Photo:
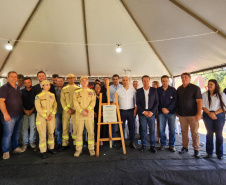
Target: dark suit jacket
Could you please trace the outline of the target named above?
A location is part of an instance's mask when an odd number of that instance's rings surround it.
[[[154,114],[156,114],[156,113],[159,103],[158,95],[157,90],[156,88],[150,87],[149,92],[149,98],[148,107],[148,111],[150,111]],[[145,100],[145,96],[143,87],[139,89],[138,88],[136,95],[136,104],[138,109],[137,111],[139,116],[142,115],[142,114],[145,110],[145,104],[146,106]]]
[[[34,94],[35,96],[41,92],[42,92],[42,88],[41,88],[40,84],[36,84],[38,85],[33,86]],[[49,91],[52,93],[54,93],[55,96],[55,89],[53,84],[51,84],[51,87]]]

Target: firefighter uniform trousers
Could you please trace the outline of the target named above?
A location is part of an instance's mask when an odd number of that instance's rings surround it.
[[[96,102],[96,95],[94,91],[88,88],[83,88],[76,90],[74,94],[74,106],[76,110],[77,133],[76,144],[76,151],[81,151],[83,147],[83,134],[84,126],[86,127],[88,134],[88,147],[89,151],[94,149],[94,109]],[[83,117],[81,113],[84,110],[88,109],[89,113],[87,117]]]
[[[69,109],[71,109],[75,110],[73,104],[73,97],[75,90],[80,88],[80,87],[74,84],[72,85],[68,85],[64,87],[63,88],[61,94],[61,104],[63,108],[62,121],[62,146],[68,146],[69,142],[69,127],[70,117],[72,120],[73,128],[73,132],[72,137],[74,140],[74,146],[75,144],[76,134],[77,130],[77,126],[75,116],[75,114],[71,115],[68,112]]]
[[[46,152],[47,148],[46,141],[46,132],[48,135],[48,149],[54,149],[54,142],[55,120],[55,116],[57,108],[57,103],[55,97],[56,96],[52,93],[44,91],[40,92],[35,98],[35,107],[37,111],[36,124],[37,130],[39,134],[39,144],[40,152],[42,153]],[[45,120],[50,116],[52,116],[52,119],[49,121]]]

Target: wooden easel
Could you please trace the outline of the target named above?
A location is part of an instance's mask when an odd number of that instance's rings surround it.
[[[115,102],[117,103],[110,103],[109,83],[107,80],[107,103],[102,103],[102,93],[100,93],[99,104],[98,122],[97,125],[98,125],[97,134],[97,141],[96,152],[96,156],[99,157],[99,145],[100,141],[109,141],[110,148],[112,148],[112,141],[121,140],[122,144],[123,152],[123,154],[126,154],[126,151],[124,137],[123,131],[121,118],[119,109],[117,93],[115,93]],[[118,122],[109,122],[105,123],[101,122],[101,118],[102,106],[104,105],[116,105],[116,109],[118,120]],[[101,125],[108,125],[109,127],[109,138],[100,138],[100,133]],[[121,137],[116,137],[112,138],[112,124],[119,124],[120,133]]]

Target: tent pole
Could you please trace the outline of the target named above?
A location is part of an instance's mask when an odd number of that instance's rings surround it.
[[[226,39],[226,35],[223,33],[218,29],[203,19],[187,8],[183,6],[183,5],[179,3],[175,0],[168,0],[178,7],[184,11],[197,20],[213,31],[215,32],[219,35],[225,39]]]
[[[85,36],[86,50],[86,54],[88,69],[88,75],[91,76],[90,68],[89,55],[88,41],[87,32],[86,16],[85,4],[85,0],[82,0],[83,17],[84,31]]]
[[[0,68],[0,75],[1,75],[3,70],[9,59],[15,50],[16,47],[19,43],[18,39],[19,40],[20,40],[26,31],[29,25],[34,17],[38,10],[41,6],[41,4],[45,1],[43,0],[39,0],[32,12],[25,23],[17,38],[16,39],[16,40],[13,45],[13,50],[10,51],[4,61]]]
[[[151,48],[154,52],[165,68],[168,72],[170,76],[173,76],[171,72],[170,71],[161,57],[155,48],[152,43],[148,42],[149,40],[149,39],[144,32],[138,23],[130,10],[124,1],[125,0],[121,0],[121,2],[123,6],[126,10],[127,12],[130,16],[133,21],[142,34],[145,39],[148,43]]]

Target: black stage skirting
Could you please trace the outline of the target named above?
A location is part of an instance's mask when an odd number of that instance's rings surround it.
[[[177,152],[173,153],[167,150],[159,151],[155,155],[148,150],[142,153],[137,150],[131,149],[127,146],[127,154],[124,156],[119,148],[119,142],[111,149],[109,149],[108,145],[102,147],[100,151],[100,157],[90,157],[87,148],[83,148],[83,154],[78,158],[73,158],[73,147],[66,151],[55,155],[54,156],[50,154],[48,159],[40,159],[40,152],[35,152],[29,149],[24,153],[20,154],[11,154],[11,158],[8,160],[0,160],[0,184],[15,184],[19,185],[48,184],[62,184],[91,185],[95,184],[100,185],[110,184],[119,185],[131,185],[135,184],[140,185],[150,185],[155,184],[166,185],[170,184],[181,185],[226,185],[226,160],[224,159],[220,161],[215,156],[210,159],[195,159],[193,156],[193,151],[191,146],[188,154],[181,155]],[[177,135],[176,149],[181,149],[181,135]],[[202,156],[206,155],[204,146],[200,148]]]

